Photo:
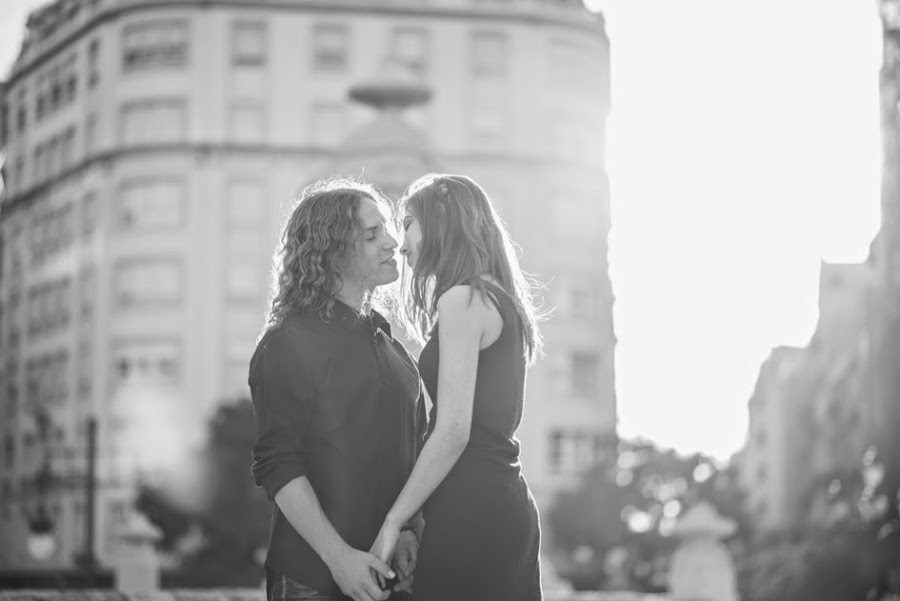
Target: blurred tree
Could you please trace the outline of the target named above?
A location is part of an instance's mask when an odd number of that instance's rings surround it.
[[[250,449],[256,434],[255,420],[251,403],[244,398],[218,407],[209,423],[206,445],[184,463],[195,465],[193,486],[200,488],[199,502],[188,504],[179,501],[184,483],[184,474],[168,474],[152,485],[145,485],[140,492],[137,505],[163,533],[163,547],[181,558],[181,565],[176,574],[169,575],[173,585],[188,586],[257,586],[264,576],[255,554],[266,545],[271,508],[264,492],[254,485],[250,472]]]
[[[659,590],[663,584],[659,571],[665,567],[665,559],[677,543],[668,536],[678,516],[687,508],[702,500],[710,501],[724,517],[735,519],[738,524],[737,537],[747,532],[748,522],[742,510],[742,496],[731,468],[721,468],[709,457],[699,454],[683,456],[671,450],[662,450],[646,440],[622,440],[616,447],[617,452],[604,455],[593,469],[587,472],[576,489],[560,495],[547,516],[553,542],[561,557],[560,575],[571,579],[575,588],[599,588],[604,582],[603,559],[612,548],[619,547],[627,550],[628,558],[625,564],[632,587],[647,591]],[[568,561],[564,559],[578,554],[594,558],[589,562]]]
[[[747,601],[775,601],[788,598],[800,601],[843,601],[849,599],[878,599],[886,586],[891,568],[900,570],[900,531],[889,510],[889,493],[884,484],[886,467],[878,460],[874,447],[868,450],[856,469],[837,469],[812,478],[804,500],[814,517],[792,534],[777,534],[751,542],[738,559],[741,598]]]

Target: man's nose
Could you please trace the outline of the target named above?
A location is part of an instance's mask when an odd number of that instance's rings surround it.
[[[384,247],[388,249],[394,249],[399,245],[392,235],[386,233]]]

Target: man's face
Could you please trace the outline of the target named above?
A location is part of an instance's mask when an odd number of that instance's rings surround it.
[[[367,291],[373,291],[375,287],[388,284],[398,279],[399,275],[395,254],[397,243],[389,231],[388,218],[374,200],[366,196],[361,199],[357,212],[357,220],[361,228],[342,275],[345,286]]]

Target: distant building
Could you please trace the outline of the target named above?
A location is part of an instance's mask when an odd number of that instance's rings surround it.
[[[882,156],[881,227],[873,245],[873,263],[878,271],[881,288],[880,309],[873,342],[873,382],[875,402],[880,416],[880,427],[877,440],[880,459],[885,465],[885,490],[888,497],[896,499],[900,493],[900,438],[897,434],[900,429],[900,123],[898,105],[900,98],[900,19],[897,3],[891,0],[879,0],[883,38],[883,62],[880,74],[880,91]],[[900,503],[891,503],[889,519],[900,520]]]
[[[786,458],[789,454],[792,424],[790,418],[796,401],[790,398],[788,382],[802,363],[804,350],[793,347],[780,347],[775,349],[763,365],[753,395],[748,404],[749,424],[746,442],[739,455],[739,482],[746,495],[745,506],[747,513],[755,527],[762,529],[775,529],[788,521],[787,510],[788,479]]]
[[[299,0],[262,4],[225,0],[165,0],[148,4],[118,0],[60,0],[30,15],[23,49],[5,84],[4,191],[0,208],[2,275],[0,283],[0,538],[0,570],[37,567],[24,548],[27,527],[22,513],[36,503],[30,484],[44,452],[35,435],[33,409],[38,403],[52,412],[54,467],[60,473],[83,471],[84,421],[91,413],[100,419],[98,551],[104,562],[115,552],[115,534],[132,500],[136,469],[159,469],[176,462],[183,447],[197,442],[214,403],[246,393],[247,364],[267,308],[271,253],[287,209],[303,185],[334,172],[372,177],[394,196],[424,168],[467,173],[486,187],[523,250],[523,266],[547,284],[545,304],[557,310],[545,327],[547,357],[531,371],[522,437],[524,469],[542,506],[594,460],[602,438],[615,430],[613,298],[608,273],[609,197],[604,162],[605,119],[609,109],[609,49],[602,19],[585,11],[580,0],[382,2]],[[347,92],[397,68],[414,77],[431,98],[374,111],[371,97],[353,103]],[[49,498],[61,545],[49,566],[67,566],[84,539],[81,495],[70,485]]]
[[[812,488],[842,470],[859,469],[866,449],[872,443],[877,420],[869,383],[872,321],[871,305],[877,289],[874,270],[868,263],[847,265],[823,263],[820,271],[819,322],[807,348],[778,347],[761,368],[755,391],[748,404],[749,424],[746,442],[737,459],[741,486],[745,493],[746,510],[757,530],[763,532],[790,530],[812,522],[821,522],[830,518],[811,495]]]

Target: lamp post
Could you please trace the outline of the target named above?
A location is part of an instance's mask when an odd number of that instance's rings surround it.
[[[52,490],[65,489],[69,485],[83,486],[85,508],[83,515],[83,525],[84,539],[82,551],[75,556],[75,562],[85,579],[85,583],[89,586],[94,584],[98,563],[95,552],[96,474],[97,423],[95,416],[89,416],[85,423],[86,446],[85,455],[86,465],[85,472],[80,478],[76,477],[66,481],[58,478],[52,471],[48,442],[48,434],[52,422],[49,413],[40,406],[35,414],[39,435],[44,445],[44,458],[40,469],[35,478],[34,486],[38,499],[38,505],[33,514],[28,516],[29,538],[28,542],[29,552],[40,561],[45,561],[52,557],[56,549],[55,529],[56,525],[45,504],[47,494]]]

